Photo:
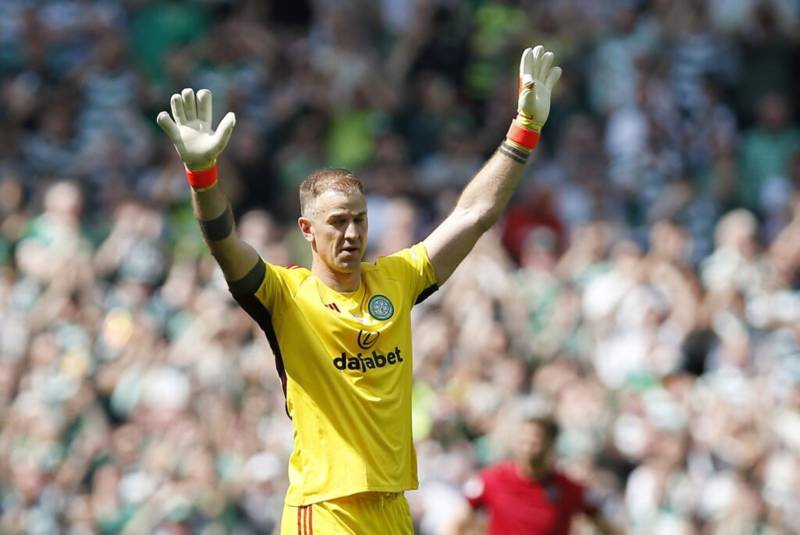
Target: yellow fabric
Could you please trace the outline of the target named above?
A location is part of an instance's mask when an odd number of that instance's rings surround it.
[[[288,504],[284,506],[280,535],[410,535],[414,534],[411,514],[408,504],[402,493],[370,493],[360,495],[344,497],[334,500],[296,507]]]
[[[298,506],[368,491],[397,492],[418,487],[416,461],[411,430],[412,352],[410,311],[420,295],[430,287],[435,287],[435,277],[424,245],[419,244],[378,260],[374,264],[362,263],[362,283],[356,292],[345,294],[331,290],[306,268],[284,268],[268,264],[264,280],[254,296],[269,314],[286,372],[287,409],[294,425],[294,448],[289,465],[289,487],[285,503]]]

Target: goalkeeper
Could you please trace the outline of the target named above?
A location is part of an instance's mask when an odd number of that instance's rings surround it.
[[[212,130],[212,97],[210,91],[186,89],[171,97],[172,116],[162,111],[156,120],[173,143],[185,165],[195,213],[209,249],[220,266],[234,298],[263,329],[272,348],[294,430],[294,447],[289,464],[289,483],[281,525],[281,534],[413,534],[411,515],[403,491],[418,487],[416,461],[411,432],[411,400],[412,382],[411,309],[444,283],[480,237],[496,222],[513,194],[549,113],[551,92],[562,71],[553,65],[553,54],[538,46],[524,51],[521,60],[517,115],[499,149],[465,187],[453,212],[422,242],[371,263],[361,262],[367,245],[367,209],[361,182],[351,171],[321,168],[301,183],[299,229],[312,250],[312,269],[279,267],[261,259],[256,251],[237,237],[230,205],[217,184],[216,160],[229,141],[236,121],[231,112]]]

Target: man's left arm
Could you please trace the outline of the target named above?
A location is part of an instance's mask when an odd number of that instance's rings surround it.
[[[527,160],[538,141],[539,135],[549,113],[552,88],[561,76],[561,68],[552,66],[554,56],[540,45],[524,50],[520,64],[520,87],[517,114],[504,141],[495,153],[464,189],[454,210],[423,242],[433,267],[438,285],[443,284],[470,251],[481,235],[495,224],[505,209],[522,176]]]

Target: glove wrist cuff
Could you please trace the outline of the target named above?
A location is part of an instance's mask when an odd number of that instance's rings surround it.
[[[531,151],[535,149],[540,137],[540,133],[536,130],[520,123],[516,120],[513,120],[506,136],[507,139]]]
[[[196,190],[207,189],[216,184],[218,177],[218,169],[216,164],[212,164],[210,167],[200,170],[191,170],[185,166],[185,172],[187,181],[192,188]]]
[[[529,129],[540,133],[543,125],[543,123],[538,122],[532,117],[518,112],[515,121],[522,126]]]

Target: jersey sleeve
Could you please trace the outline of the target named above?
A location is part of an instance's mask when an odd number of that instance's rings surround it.
[[[272,314],[279,308],[285,293],[290,292],[297,284],[293,269],[274,265],[259,258],[257,264],[240,280],[233,282],[229,282],[229,291],[242,308],[257,321],[264,311]]]
[[[410,290],[413,302],[418,305],[438,289],[433,268],[425,246],[421,242],[415,245],[379,259],[376,263],[379,267],[388,271],[390,275],[400,280]]]
[[[565,499],[561,500],[561,506],[567,509],[570,514],[581,513],[593,516],[599,511],[599,507],[602,501],[600,496],[588,489],[582,484],[562,474],[558,474],[559,484]]]
[[[254,267],[241,279],[237,281],[228,282],[230,292],[236,301],[246,309],[242,303],[245,300],[252,301],[254,298],[259,303],[253,303],[261,306],[271,311],[274,307],[275,298],[280,281],[275,272],[274,266],[272,266],[259,257],[258,261]]]
[[[272,321],[274,311],[279,307],[285,293],[291,291],[292,283],[296,280],[292,276],[292,270],[276,266],[266,262],[259,257],[258,262],[242,279],[229,283],[229,291],[240,306],[259,326],[265,334],[275,357],[275,363],[285,397],[287,393],[287,378],[283,361]],[[288,404],[285,410],[289,416]]]

